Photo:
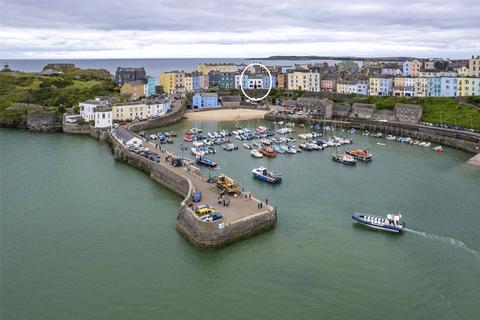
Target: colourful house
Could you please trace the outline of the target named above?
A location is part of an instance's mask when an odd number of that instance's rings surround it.
[[[198,93],[193,96],[192,101],[192,105],[193,109],[212,108],[220,107],[219,106],[218,97],[218,93]]]

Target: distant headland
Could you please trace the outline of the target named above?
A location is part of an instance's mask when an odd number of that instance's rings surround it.
[[[389,61],[398,61],[411,60],[415,57],[366,57],[344,56],[321,56],[309,55],[307,56],[271,56],[267,57],[247,58],[244,60],[290,60],[294,61],[299,60],[341,60],[362,61],[366,60]]]

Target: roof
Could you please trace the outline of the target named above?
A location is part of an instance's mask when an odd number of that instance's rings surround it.
[[[395,112],[391,110],[385,109],[381,110],[379,110],[375,111],[375,114],[385,115],[389,115],[394,116],[395,114]]]
[[[102,101],[94,100],[87,100],[83,102],[80,103],[90,104],[99,106],[102,105]]]
[[[133,134],[126,129],[122,127],[120,127],[116,129],[115,132],[119,138],[125,142],[129,141],[130,140],[135,137]]]
[[[99,106],[95,107],[95,108],[94,112],[105,112],[112,111],[112,108],[109,106]]]
[[[423,110],[422,109],[422,107],[420,105],[410,104],[397,103],[394,108],[395,109],[399,108],[408,109],[419,111]]]
[[[331,103],[328,99],[310,98],[305,98],[301,97],[297,99],[297,105],[304,106],[325,106]]]
[[[228,96],[222,96],[219,98],[223,101],[221,102],[241,102],[241,100],[240,96],[236,95],[230,95]]]
[[[205,93],[200,93],[200,96],[203,97],[218,97],[218,94],[214,92],[207,92]]]
[[[372,104],[356,103],[355,102],[352,106],[352,108],[358,108],[365,109],[374,110],[376,109],[376,105]]]
[[[351,105],[347,103],[338,103],[333,105],[333,110],[338,111],[350,111],[351,109]]]

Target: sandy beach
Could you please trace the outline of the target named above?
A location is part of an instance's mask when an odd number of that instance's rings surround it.
[[[200,120],[207,121],[211,120],[220,121],[233,121],[240,120],[259,119],[263,119],[264,115],[269,111],[264,110],[246,109],[222,109],[220,110],[212,110],[197,112],[190,111],[185,114],[186,118],[190,120]]]

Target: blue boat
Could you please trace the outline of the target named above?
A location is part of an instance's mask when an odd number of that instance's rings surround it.
[[[196,158],[196,162],[203,165],[210,167],[212,167],[212,168],[217,166],[217,163],[203,156],[197,156]]]
[[[277,184],[281,182],[283,177],[279,174],[272,171],[268,171],[265,167],[261,166],[261,167],[253,169],[252,171],[253,177],[259,180],[269,183],[273,184]]]
[[[387,231],[389,232],[402,233],[405,226],[404,222],[400,222],[401,215],[392,213],[388,214],[386,218],[374,215],[366,214],[360,213],[362,214],[353,215],[352,218],[357,222],[363,225],[373,229],[377,229]]]

